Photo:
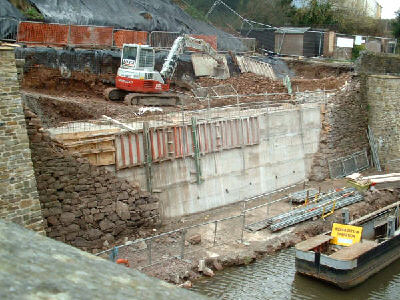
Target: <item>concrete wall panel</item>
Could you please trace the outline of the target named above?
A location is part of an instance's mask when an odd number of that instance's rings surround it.
[[[195,180],[195,163],[193,157],[164,161],[153,164],[153,188],[162,192],[157,195],[162,203],[162,212],[165,217],[174,217],[194,213],[237,202],[241,200],[300,182],[307,178],[311,166],[312,156],[318,149],[320,129],[320,107],[317,103],[291,110],[271,112],[259,116],[260,136],[260,144],[252,145],[245,145],[241,148],[228,149],[206,154],[201,156],[202,182],[198,185]],[[144,167],[140,166],[119,170],[117,174],[129,180],[138,182],[142,187],[146,185]]]

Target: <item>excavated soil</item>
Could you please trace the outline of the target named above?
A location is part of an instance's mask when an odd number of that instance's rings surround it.
[[[246,95],[266,93],[287,93],[287,89],[281,80],[274,80],[258,75],[251,73],[244,73],[237,76],[229,78],[225,80],[209,78],[204,77],[197,80],[196,83],[203,87],[208,87],[220,85],[232,85],[238,93],[240,95]],[[322,90],[332,90],[341,88],[352,76],[348,73],[344,73],[338,76],[331,76],[324,78],[308,78],[296,77],[291,80],[293,92],[301,91],[299,92]],[[275,100],[280,100],[275,98],[270,97]],[[287,96],[283,96],[283,98],[287,98]]]
[[[113,81],[115,75],[98,75],[87,72],[81,72],[73,71],[62,76],[60,71],[56,69],[46,68],[41,66],[41,67],[32,68],[27,72],[24,73],[24,77],[22,83],[22,89],[27,90],[34,90],[39,92],[43,92],[50,95],[80,96],[87,98],[90,97],[102,97],[104,89],[112,86],[111,82]]]
[[[102,95],[105,88],[113,86],[114,75],[96,75],[87,71],[81,72],[75,71],[64,73],[56,69],[41,67],[32,67],[25,72],[22,83],[22,89],[28,94],[36,94],[37,103],[32,109],[41,116],[47,126],[56,126],[63,122],[82,120],[97,119],[104,115],[121,120],[136,117],[141,106],[127,106],[120,102],[107,102]],[[243,96],[238,99],[240,103],[260,102],[265,100],[274,101],[291,100],[292,96],[285,94],[287,90],[281,80],[274,80],[258,75],[250,73],[243,73],[224,80],[203,77],[196,80],[196,84],[201,87],[224,86],[218,88],[218,95],[231,95],[236,93]],[[349,69],[319,66],[315,67],[309,64],[293,62],[288,62],[296,71],[297,76],[292,79],[292,87],[294,92],[300,91],[331,90],[341,88],[350,78]],[[182,93],[184,105],[180,107],[170,107],[164,106],[161,113],[146,113],[150,115],[163,114],[174,111],[203,109],[209,107],[218,107],[237,104],[238,98],[233,97],[218,99],[213,98],[210,102],[194,98],[191,92],[181,87],[173,86],[173,91]],[[256,96],[251,95],[266,93],[280,93],[280,95]],[[324,78],[318,76],[329,76]]]
[[[352,64],[342,64],[321,62],[317,63],[315,62],[311,62],[296,60],[288,60],[286,62],[289,68],[295,73],[295,77],[301,78],[312,79],[319,79],[327,77],[338,77],[352,72],[353,68]]]

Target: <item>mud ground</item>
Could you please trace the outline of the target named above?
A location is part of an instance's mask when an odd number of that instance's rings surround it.
[[[341,211],[340,209],[324,220],[320,219],[307,221],[274,233],[266,229],[255,232],[244,232],[242,244],[241,239],[242,217],[218,223],[214,246],[214,223],[209,224],[188,230],[185,236],[184,259],[170,258],[174,256],[180,256],[182,252],[182,236],[180,232],[167,235],[152,242],[152,260],[153,266],[142,268],[149,264],[148,249],[145,243],[120,248],[119,257],[128,259],[133,268],[137,268],[149,275],[176,284],[182,284],[187,281],[193,281],[204,275],[198,271],[198,263],[200,259],[204,259],[208,267],[216,272],[222,268],[230,266],[247,264],[266,255],[294,245],[304,239],[330,230],[333,222],[341,222]],[[244,203],[238,203],[209,211],[180,218],[166,220],[159,228],[140,230],[136,238],[144,238],[186,227],[228,217],[241,215]],[[355,219],[399,200],[399,190],[381,190],[383,191],[366,192],[364,201],[349,206],[351,220]],[[321,188],[322,193],[334,189],[348,186],[344,179],[313,182],[302,183],[286,191],[248,203],[246,208],[254,207],[264,203],[283,197],[292,192],[306,188]],[[246,225],[265,219],[267,215],[266,206],[246,214]],[[282,201],[272,206],[268,216],[276,215],[291,210],[289,202]],[[197,235],[201,235],[201,242],[197,244],[190,244],[190,238]],[[158,260],[166,260],[158,264]]]
[[[114,74],[98,75],[92,74],[88,71],[79,72],[75,71],[65,73],[59,70],[37,66],[28,69],[24,74],[21,86],[25,94],[34,95],[38,101],[31,109],[42,117],[45,125],[49,127],[57,126],[64,122],[83,120],[99,119],[103,114],[119,120],[125,120],[137,117],[141,105],[127,106],[121,102],[109,102],[104,99],[103,92],[107,87],[112,87]],[[189,86],[207,87],[219,85],[227,86],[220,89],[219,93],[225,95],[236,94],[229,86],[233,86],[239,95],[246,95],[239,98],[240,103],[245,103],[269,100],[270,101],[291,100],[290,95],[279,95],[266,97],[256,97],[247,95],[266,93],[286,93],[287,90],[280,79],[274,80],[250,73],[236,74],[227,80],[221,80],[209,78],[200,78],[193,82]],[[315,65],[297,62],[288,63],[297,75],[292,79],[292,87],[295,92],[339,89],[352,77],[349,68],[339,69],[333,66]],[[195,98],[192,92],[188,88],[172,85],[172,91],[180,93],[184,104],[176,107],[162,106],[162,113],[148,113],[149,117],[175,111],[203,109],[209,107],[218,107],[237,104],[237,97],[222,99],[213,99],[210,103]]]

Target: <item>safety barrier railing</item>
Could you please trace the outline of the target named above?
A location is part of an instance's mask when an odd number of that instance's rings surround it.
[[[130,266],[142,270],[173,260],[177,260],[187,262],[191,259],[196,259],[195,254],[204,251],[220,246],[230,244],[240,244],[245,242],[244,232],[245,232],[246,213],[258,208],[259,206],[247,208],[253,201],[267,199],[266,205],[270,205],[285,200],[285,197],[269,202],[267,198],[276,194],[284,192],[296,187],[297,184],[252,197],[250,197],[238,202],[238,214],[189,226],[169,231],[150,237],[137,239],[133,241],[127,241],[123,244],[100,252],[95,255],[109,259],[115,262],[120,258],[129,261]]]
[[[245,232],[255,231],[267,227],[274,231],[278,228],[283,228],[308,219],[312,216],[319,215],[325,219],[335,211],[336,206],[340,208],[360,201],[364,198],[353,189],[345,189],[338,191],[330,191],[305,205],[294,205],[291,201],[290,194],[273,200],[271,197],[299,186],[299,184],[291,186],[260,195],[248,198],[237,203],[239,207],[238,214],[173,230],[149,237],[136,239],[100,252],[95,255],[117,262],[119,258],[124,262],[128,261],[132,267],[142,270],[174,260],[191,263],[200,257],[194,254],[220,246],[242,244],[246,242]],[[247,218],[252,212],[261,208],[267,208],[267,213],[262,215],[263,220],[246,225]],[[278,204],[281,208],[277,215],[270,214],[269,210],[274,204]],[[265,203],[248,208],[246,204],[255,200],[263,200]],[[282,202],[287,202],[289,206],[283,208],[284,214],[282,210]]]
[[[367,150],[366,149],[356,152],[348,156],[330,160],[328,162],[329,169],[331,178],[339,178],[344,177],[353,173],[361,171],[368,168],[370,166],[369,161],[367,154]]]
[[[120,257],[128,260],[133,267],[142,270],[175,259],[181,260],[190,259],[192,255],[202,251],[223,245],[229,242],[234,242],[243,243],[243,231],[239,231],[233,232],[231,228],[238,227],[242,228],[242,221],[243,217],[242,214],[228,217],[210,221],[174,230],[150,237],[134,240],[136,241],[128,241],[123,244],[95,254],[104,258],[108,256],[110,260],[115,261]],[[196,235],[200,235],[200,239],[196,241]]]
[[[142,122],[149,122],[150,127],[154,127],[166,125],[185,125],[190,124],[192,117],[196,117],[199,123],[210,120],[226,120],[243,117],[254,116],[286,110],[294,110],[298,109],[300,104],[319,104],[314,98],[322,94],[319,91],[315,92],[303,92],[310,95],[316,92],[316,96],[311,98],[313,101],[307,102],[307,98],[301,97],[299,101],[286,93],[268,93],[244,95],[215,95],[209,97],[210,106],[202,109],[192,110],[186,110],[184,106],[174,112],[163,113],[161,110],[158,114],[155,110],[151,115],[137,115],[136,117],[128,119],[125,123],[138,130],[142,130]],[[80,121],[61,123],[62,125],[50,130],[56,134],[96,130],[95,128],[106,129],[115,129],[116,125],[104,120],[89,120],[84,122]],[[228,99],[235,98],[234,104],[213,107],[212,101],[220,99]],[[207,101],[207,97],[193,97],[193,100],[201,101]],[[324,103],[325,99],[321,95],[319,103]],[[333,93],[337,90],[329,90],[324,93]],[[236,102],[236,97],[239,97],[239,103]]]
[[[21,43],[32,45],[57,46],[86,47],[96,48],[100,47],[113,48],[120,48],[125,44],[149,44],[156,48],[165,49],[169,49],[180,33],[176,32],[169,32],[155,31],[150,33],[146,31],[138,31],[122,29],[118,29],[113,27],[88,25],[73,25],[53,23],[47,23],[27,21],[17,23],[18,31],[15,30],[15,40]],[[217,37],[214,35],[191,34],[192,37],[202,39],[211,45],[215,49],[217,49]]]

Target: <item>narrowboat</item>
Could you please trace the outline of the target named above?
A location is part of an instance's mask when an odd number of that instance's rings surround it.
[[[399,201],[372,213],[348,223],[349,224],[334,224],[331,232],[323,234],[310,238],[299,243],[295,247],[295,256],[296,271],[301,274],[313,277],[333,284],[343,289],[348,289],[360,284],[368,278],[381,270],[396,260],[400,258]]]

